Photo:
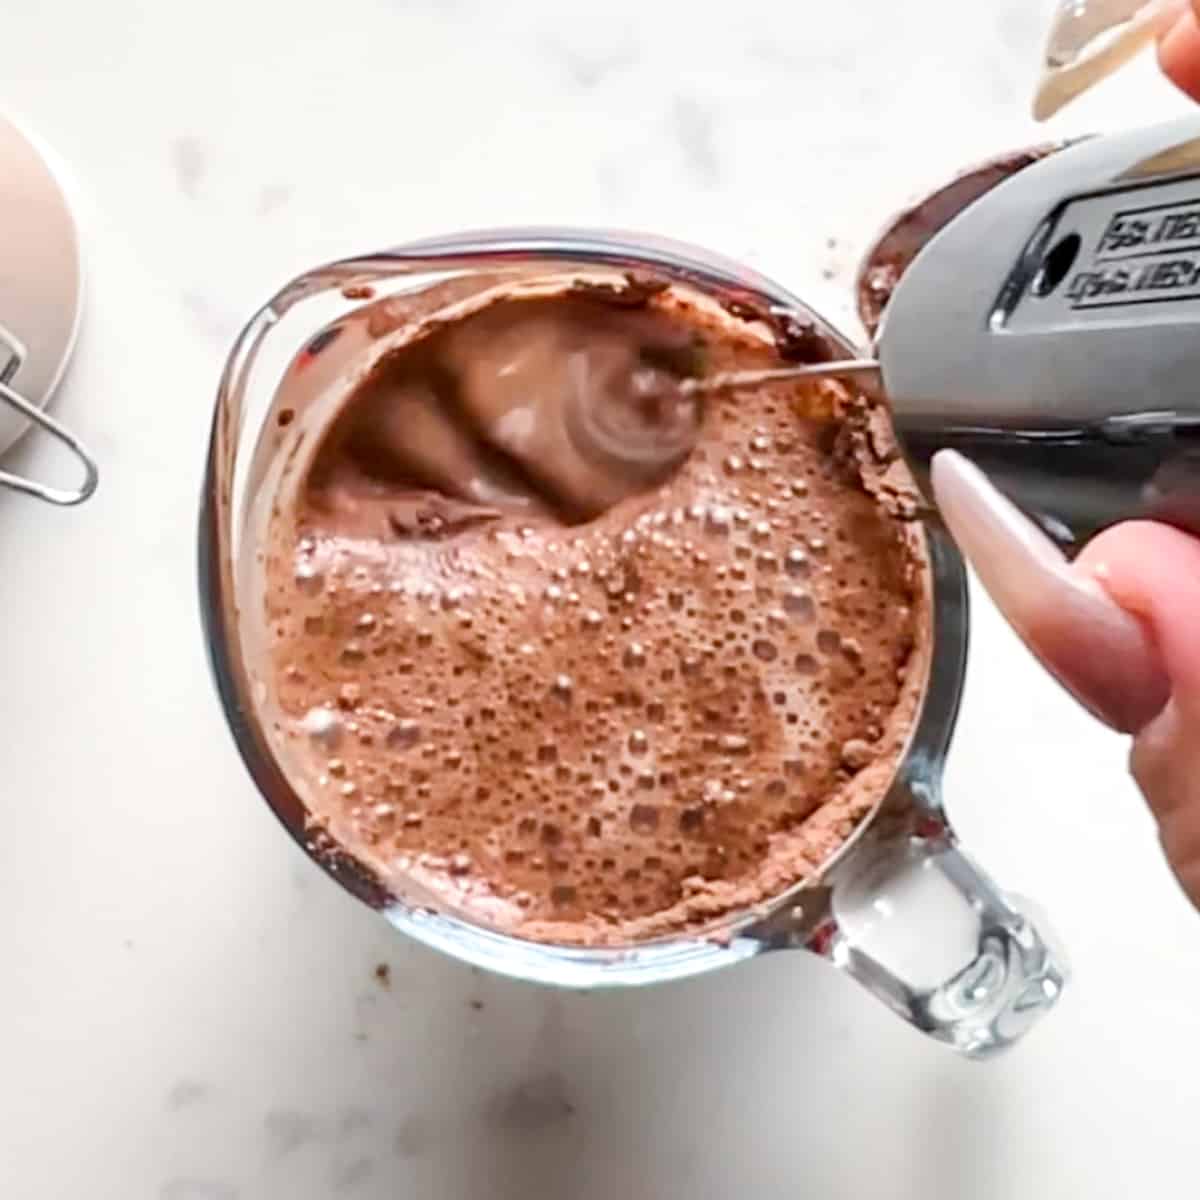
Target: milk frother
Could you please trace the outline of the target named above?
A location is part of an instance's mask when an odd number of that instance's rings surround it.
[[[973,203],[931,240],[902,275],[883,316],[876,347],[882,385],[892,404],[898,434],[919,474],[941,447],[957,448],[972,457],[1012,499],[1042,520],[1048,531],[1067,545],[1120,518],[1151,516],[1200,531],[1200,116],[1165,125],[1076,143],[1029,165]]]
[[[1082,140],[1027,157],[943,224],[898,275],[869,356],[774,371],[779,375],[875,376],[893,412],[896,433],[922,485],[933,455],[942,448],[958,449],[979,464],[998,486],[1068,548],[1113,521],[1144,515],[1200,531],[1200,115],[1161,126]],[[743,386],[762,376],[732,375],[701,381],[699,388]]]
[[[966,454],[1068,551],[1101,527],[1127,517],[1154,517],[1200,533],[1200,117],[1194,115],[1150,128],[1035,148],[960,176],[893,225],[878,241],[860,276],[860,311],[877,336],[871,352],[853,360],[795,368],[791,374],[851,375],[882,390],[891,406],[897,436],[922,487],[935,452],[950,447]],[[1048,37],[1033,105],[1034,117],[1045,119],[1119,69],[1153,41],[1181,11],[1172,0],[1059,0]],[[742,386],[746,381],[725,377],[715,387]]]

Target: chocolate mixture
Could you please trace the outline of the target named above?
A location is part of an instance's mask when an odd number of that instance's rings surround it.
[[[862,455],[890,458],[866,402],[831,383],[775,385],[698,404],[671,392],[672,379],[779,361],[763,329],[671,288],[624,306],[587,293],[502,300],[391,352],[354,391],[271,530],[267,579],[274,690],[312,821],[399,895],[415,879],[469,918],[531,938],[578,943],[623,943],[698,928],[768,900],[822,865],[884,791],[905,743],[924,682],[928,605],[920,540],[863,486]]]

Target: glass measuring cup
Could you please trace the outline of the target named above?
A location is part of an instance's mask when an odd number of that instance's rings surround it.
[[[967,623],[965,577],[961,561],[941,532],[925,529],[933,628],[927,684],[903,763],[870,814],[822,870],[755,911],[736,914],[699,935],[670,937],[628,946],[593,948],[536,943],[487,929],[417,894],[394,895],[345,852],[307,827],[304,799],[271,732],[271,696],[260,673],[262,600],[254,571],[264,523],[305,437],[314,436],[338,401],[337,381],[399,322],[425,318],[499,283],[565,276],[599,282],[627,276],[691,288],[723,303],[792,315],[813,325],[838,353],[852,353],[848,340],[780,285],[704,251],[658,239],[566,230],[544,229],[462,234],[320,267],[287,285],[245,326],[227,360],[216,404],[200,518],[199,571],[202,615],[215,681],[240,753],[258,787],[288,830],[317,862],[398,929],[467,963],[531,982],[580,988],[641,985],[690,976],[788,947],[817,953],[854,978],[915,1027],[973,1057],[987,1056],[1015,1042],[1058,999],[1066,967],[1021,909],[980,871],[958,845],[941,803],[942,763],[955,719],[965,664]]]

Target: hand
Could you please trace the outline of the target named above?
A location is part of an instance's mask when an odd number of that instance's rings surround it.
[[[1140,520],[1118,525],[1098,535],[1072,563],[968,461],[952,451],[942,451],[933,461],[933,486],[943,518],[1005,617],[1047,669],[1092,713],[1115,729],[1134,734],[1131,769],[1156,819],[1167,858],[1192,903],[1200,908],[1200,540],[1165,525]]]
[[[945,521],[1004,616],[1048,670],[1094,715],[1115,729],[1134,734],[1130,768],[1157,821],[1165,853],[1188,897],[1200,909],[1200,540],[1167,526],[1141,520],[1121,524],[1098,535],[1071,564],[1050,540],[991,485],[984,474],[956,453],[945,451],[933,459],[933,487]],[[1166,76],[1190,97],[1200,101],[1200,0],[1180,0],[1165,17],[1158,41],[1159,62]]]

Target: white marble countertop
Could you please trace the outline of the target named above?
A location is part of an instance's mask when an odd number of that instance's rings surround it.
[[[815,3],[765,4],[416,0],[45,3],[6,10],[0,106],[29,121],[78,174],[90,281],[82,343],[58,409],[99,454],[103,488],[87,507],[64,513],[0,494],[4,771],[0,852],[0,1195],[7,1200],[380,1200],[764,1198],[985,1200],[1185,1194],[1194,1189],[1200,927],[1162,866],[1151,825],[1123,771],[1124,746],[1081,715],[1036,669],[985,604],[978,605],[969,691],[950,770],[951,812],[966,843],[1003,883],[1042,902],[1072,952],[1076,978],[1059,1009],[1010,1057],[975,1066],[923,1041],[824,964],[791,954],[643,995],[561,996],[483,977],[402,940],[330,882],[282,834],[241,769],[209,683],[194,600],[194,518],[207,425],[222,354],[242,319],[282,281],[317,260],[460,227],[545,221],[639,228],[704,243],[790,282],[836,319],[846,318],[850,267],[872,229],[908,194],[984,153],[1034,140],[1025,112],[1045,0],[854,0],[819,16]],[[1061,129],[1146,121],[1182,107],[1146,65],[1067,116]],[[21,466],[54,471],[53,451],[29,441],[14,456]]]

